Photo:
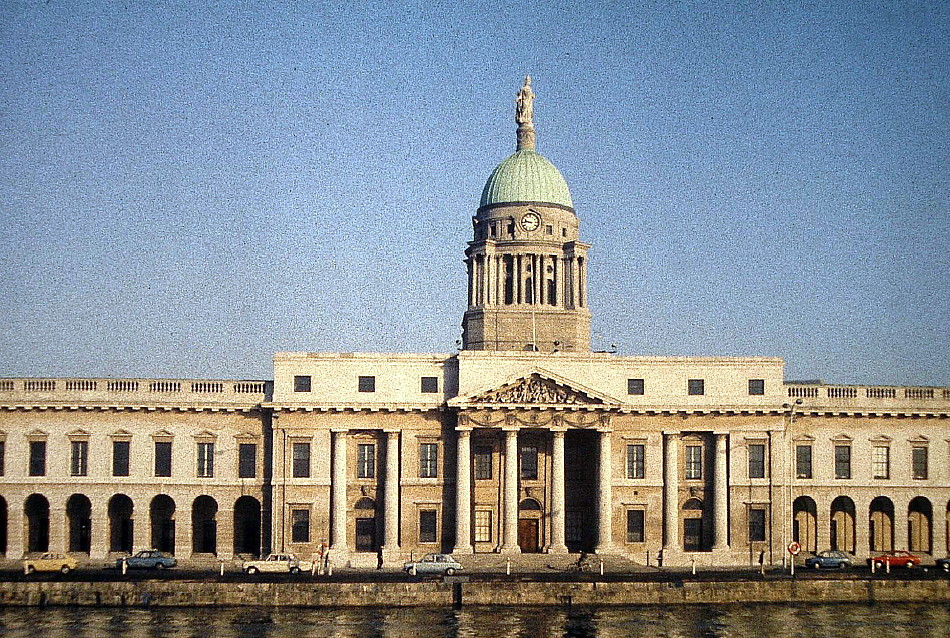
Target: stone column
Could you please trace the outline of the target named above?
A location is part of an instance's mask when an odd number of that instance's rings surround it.
[[[385,560],[389,561],[398,557],[399,547],[399,481],[400,457],[399,452],[400,434],[399,430],[387,430],[385,489],[383,502],[384,512],[384,538],[383,551]]]
[[[665,441],[664,462],[664,551],[671,550],[675,552],[679,550],[679,517],[678,494],[678,479],[679,475],[678,462],[678,451],[679,437],[678,433],[668,433],[664,437]]]
[[[110,547],[110,523],[108,513],[108,499],[103,498],[101,499],[91,499],[90,526],[90,559],[103,560],[107,558]]]
[[[565,539],[565,429],[552,429],[552,468],[551,472],[552,492],[552,500],[550,513],[551,521],[551,540],[548,549],[548,553],[567,553]]]
[[[15,560],[23,557],[27,548],[26,543],[26,529],[27,521],[24,509],[24,500],[21,495],[12,496],[7,495],[7,505],[8,509],[7,516],[7,531],[8,529],[6,558]]]
[[[869,553],[870,520],[869,513],[869,501],[864,499],[854,499],[855,507],[855,555],[857,559],[862,560],[868,557]]]
[[[895,550],[908,550],[909,546],[908,527],[908,513],[909,499],[904,497],[896,497],[893,499],[894,511],[894,535],[893,537]]]
[[[454,553],[459,554],[470,554],[474,552],[471,537],[471,429],[461,427],[457,432],[456,518],[456,537]]]
[[[595,552],[600,553],[609,552],[612,548],[612,440],[611,431],[603,429],[600,433],[600,445],[598,469],[599,473],[597,501],[598,507],[598,539]]]
[[[337,556],[348,554],[347,539],[347,505],[346,498],[347,476],[347,430],[333,430],[332,484],[331,535],[331,546]]]
[[[184,496],[179,499],[175,499],[176,505],[174,517],[175,523],[175,539],[174,543],[176,556],[189,557],[193,554],[193,541],[192,508],[193,499]],[[106,519],[106,527],[102,530],[106,537],[106,544],[108,544],[108,519]]]
[[[67,520],[65,507],[58,504],[54,507],[51,503],[49,514],[49,551],[63,553],[68,549],[67,534]]]
[[[727,434],[723,433],[716,433],[716,451],[714,465],[714,493],[713,497],[714,515],[714,549],[727,549],[729,544],[729,530],[728,497],[729,493],[727,463],[728,463]]]
[[[816,536],[817,550],[820,551],[831,547],[830,541],[831,537],[830,533],[831,523],[830,501],[814,495],[816,506]]]
[[[932,556],[936,558],[946,556],[948,552],[947,541],[947,507],[941,507],[939,503],[934,505],[932,517],[931,526],[932,548],[931,547]],[[865,520],[867,517],[867,506],[865,509]],[[865,547],[867,547],[867,541],[865,541]]]
[[[233,558],[234,552],[234,519],[233,502],[227,502],[232,507],[220,508],[216,516],[217,526],[217,541],[216,545],[217,553],[217,557],[224,560],[229,560]],[[138,532],[136,532],[136,541],[140,538]]]
[[[504,495],[504,512],[503,541],[501,549],[503,553],[520,553],[518,542],[518,428],[505,428],[505,450]]]

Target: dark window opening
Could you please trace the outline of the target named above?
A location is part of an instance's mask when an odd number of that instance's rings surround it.
[[[644,395],[645,391],[645,383],[643,378],[638,379],[632,378],[627,380],[627,391],[628,395]]]
[[[130,441],[113,441],[113,476],[129,476]]]
[[[627,445],[627,478],[634,479],[642,479],[645,475],[645,445],[641,444]]]
[[[311,376],[307,375],[294,375],[294,392],[311,392],[312,382]]]
[[[812,445],[798,445],[796,448],[796,477],[802,479],[812,479]]]
[[[704,395],[704,379],[688,379],[688,395]]]
[[[241,443],[239,446],[239,478],[256,478],[256,444],[250,443]]]
[[[486,480],[492,478],[492,446],[476,446],[474,449],[474,476],[476,480]]]
[[[764,379],[749,379],[748,384],[748,391],[749,395],[765,395],[765,383]]]
[[[366,392],[368,393],[375,392],[376,386],[376,376],[359,376],[358,381],[358,392]]]
[[[439,389],[438,377],[426,376],[421,377],[421,393],[438,393]]]
[[[46,441],[30,441],[29,476],[45,476],[46,472]]]
[[[437,510],[422,510],[419,517],[420,533],[419,541],[422,543],[433,543],[437,541]]]
[[[834,447],[835,455],[835,479],[851,479],[851,447],[848,445],[837,445]]]
[[[538,448],[535,446],[522,446],[521,451],[521,480],[536,480],[538,477]]]
[[[754,508],[749,510],[749,542],[764,542],[766,539],[766,513],[764,509]]]
[[[292,476],[295,478],[309,478],[311,473],[310,462],[310,443],[304,442],[292,443]]]
[[[297,543],[306,543],[310,542],[310,512],[306,509],[296,509],[292,511],[292,542]]]
[[[765,444],[750,444],[748,447],[748,472],[749,478],[765,478]]]
[[[172,465],[172,442],[155,442],[155,455],[154,472],[156,477],[170,477]]]
[[[637,543],[644,542],[644,510],[627,510],[627,543]]]

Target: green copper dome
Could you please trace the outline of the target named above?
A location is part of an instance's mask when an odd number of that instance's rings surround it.
[[[572,199],[566,181],[556,167],[548,160],[534,150],[522,149],[509,156],[496,167],[488,179],[482,193],[480,206],[503,203],[524,202],[535,202],[555,204],[573,208]]]

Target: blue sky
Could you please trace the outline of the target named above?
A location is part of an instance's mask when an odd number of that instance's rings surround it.
[[[0,1],[0,342],[0,376],[269,377],[273,351],[453,352],[465,303],[464,250],[482,186],[494,166],[514,150],[513,98],[526,72],[534,77],[539,148],[568,179],[590,254],[590,295],[595,349],[616,345],[621,354],[782,356],[788,377],[840,382],[950,385],[950,250],[950,4],[945,2],[735,3],[446,3],[82,2]]]

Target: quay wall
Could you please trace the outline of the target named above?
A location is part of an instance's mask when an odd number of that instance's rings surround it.
[[[469,605],[637,605],[791,603],[950,602],[950,583],[947,579],[925,580],[876,579],[786,580],[767,581],[592,582],[553,583],[535,582],[452,582],[430,581],[406,583],[234,583],[183,581],[89,582],[0,582],[0,606],[86,606],[169,607],[245,606],[353,607],[384,606],[399,607]]]

